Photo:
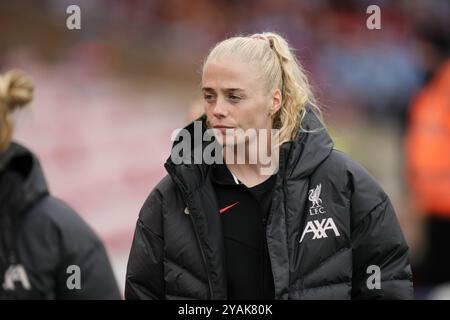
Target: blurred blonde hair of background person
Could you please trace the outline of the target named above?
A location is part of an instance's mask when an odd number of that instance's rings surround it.
[[[11,142],[13,130],[13,124],[11,118],[11,113],[16,110],[27,105],[32,100],[34,87],[31,78],[22,72],[15,70],[14,71],[10,71],[3,75],[0,75],[0,153],[6,150]]]

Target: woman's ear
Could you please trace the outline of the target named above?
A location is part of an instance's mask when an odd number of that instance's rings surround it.
[[[281,90],[277,88],[273,93],[272,96],[272,102],[269,111],[270,116],[272,116],[281,108],[282,102],[282,97]]]

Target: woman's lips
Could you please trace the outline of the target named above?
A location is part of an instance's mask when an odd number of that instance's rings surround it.
[[[230,135],[233,131],[234,127],[222,126],[214,126],[213,128],[220,131],[222,135],[228,134],[227,133],[227,131]]]

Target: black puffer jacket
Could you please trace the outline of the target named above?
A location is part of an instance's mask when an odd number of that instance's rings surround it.
[[[369,173],[343,153],[333,149],[333,144],[327,132],[311,109],[308,109],[302,127],[315,133],[300,132],[295,139],[282,145],[280,153],[280,163],[266,233],[275,287],[275,299],[411,299],[413,295],[412,276],[408,258],[408,248],[389,199]],[[169,158],[165,165],[169,174],[152,191],[141,210],[128,263],[125,294],[126,299],[227,299],[226,270],[224,262],[224,246],[217,201],[208,175],[210,166],[206,165],[185,164],[175,165]],[[193,138],[194,123],[185,128],[190,131]],[[204,148],[206,144],[195,145],[193,141],[193,148]],[[205,114],[201,118],[205,131]]]
[[[6,152],[0,155],[0,299],[121,299],[117,284],[103,244],[89,226],[73,210],[57,199],[49,195],[46,183],[38,161],[28,150],[14,142]]]

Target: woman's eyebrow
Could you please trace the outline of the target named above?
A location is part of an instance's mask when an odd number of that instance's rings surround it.
[[[245,92],[244,89],[238,88],[224,88],[226,89],[221,89],[222,92],[227,93],[243,93]]]
[[[223,92],[224,93],[244,93],[245,91],[244,89],[240,88],[224,88],[219,90]],[[202,90],[202,92],[214,92],[216,91],[212,88],[208,87],[204,87],[200,90]]]

